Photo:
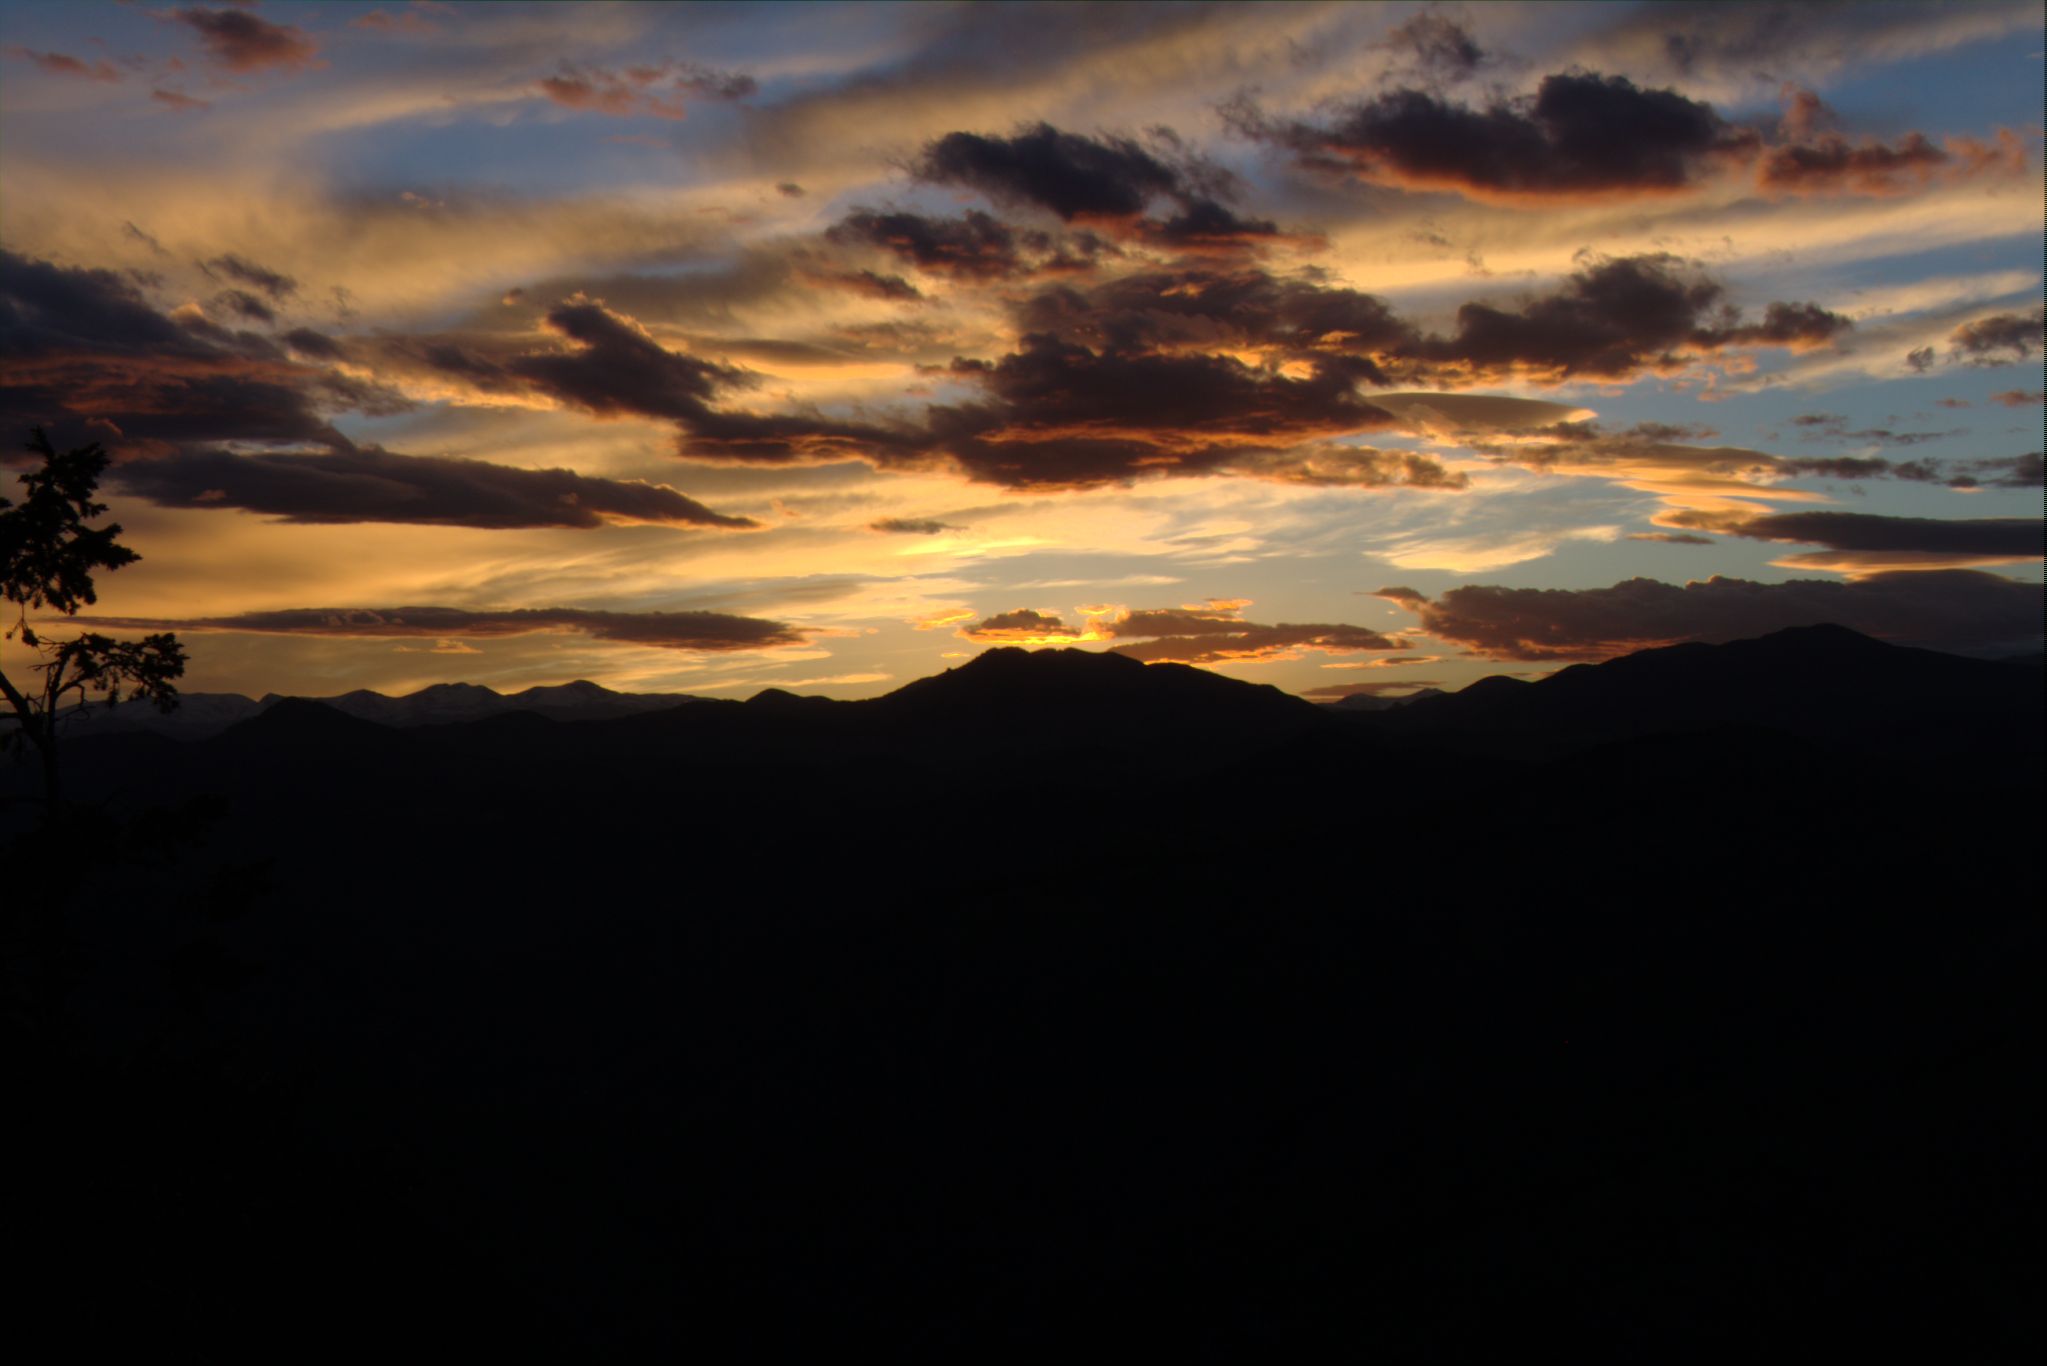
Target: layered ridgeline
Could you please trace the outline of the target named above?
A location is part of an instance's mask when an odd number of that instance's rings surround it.
[[[400,697],[364,689],[310,700],[349,716],[389,726],[406,727],[474,721],[511,712],[526,712],[561,721],[604,719],[662,709],[701,699],[690,694],[622,693],[582,679],[568,684],[535,687],[504,695],[488,687],[469,683],[436,684]],[[274,692],[255,699],[235,693],[183,692],[175,709],[166,713],[144,700],[86,707],[63,721],[66,735],[147,731],[182,739],[203,739],[269,710],[286,697]]]
[[[618,720],[704,704],[686,720],[671,719],[616,733],[622,738],[737,728],[760,738],[777,729],[838,735],[873,734],[910,744],[924,728],[956,740],[960,725],[978,720],[999,738],[1018,722],[1091,728],[1111,747],[1188,728],[1220,744],[1337,719],[1358,735],[1520,757],[1552,757],[1612,742],[1719,727],[1761,728],[1857,750],[2021,752],[2039,743],[2041,659],[1984,660],[1887,644],[1838,626],[1812,626],[1721,645],[1683,644],[1570,667],[1532,682],[1506,675],[1491,676],[1453,694],[1429,687],[1402,697],[1356,696],[1312,706],[1270,688],[1179,665],[1142,665],[1121,656],[1077,650],[992,649],[966,664],[868,701],[840,702],[769,689],[744,702],[678,693],[622,693],[585,681],[502,694],[477,684],[449,682],[397,697],[363,689],[321,699],[187,692],[169,714],[141,701],[86,709],[66,722],[66,733],[98,736],[144,731],[186,740],[210,738],[290,702],[291,716],[315,706],[378,725],[400,729],[461,724],[520,713],[557,722]]]

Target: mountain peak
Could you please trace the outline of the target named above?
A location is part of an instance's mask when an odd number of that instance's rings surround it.
[[[487,697],[494,698],[501,696],[487,686],[464,682],[448,682],[429,685],[407,696],[407,698],[422,698],[445,699],[458,698],[482,700]]]
[[[755,694],[746,701],[746,706],[760,708],[787,708],[824,700],[816,697],[807,698],[778,687],[769,687]]]
[[[1014,646],[1001,646],[987,650],[965,664],[946,672],[959,676],[1053,676],[1057,674],[1071,677],[1119,675],[1132,676],[1130,671],[1145,668],[1140,662],[1110,651],[1091,651],[1073,647],[1030,649]]]
[[[574,699],[587,699],[622,696],[589,680],[580,679],[556,685],[535,685],[509,696],[515,699],[533,698]]]
[[[1038,729],[1106,725],[1123,728],[1197,727],[1239,724],[1295,726],[1321,724],[1315,705],[1272,688],[1176,663],[1147,664],[1124,655],[1073,648],[1027,649],[1006,647],[989,650],[958,668],[905,685],[877,701],[884,709],[904,717],[947,717],[949,724],[1029,725]]]

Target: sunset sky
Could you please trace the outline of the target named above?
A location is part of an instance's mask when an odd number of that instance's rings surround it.
[[[12,460],[32,425],[114,454],[104,493],[141,563],[99,581],[103,630],[176,629],[190,649],[189,690],[323,694],[469,680],[505,691],[585,677],[615,688],[742,696],[770,685],[846,698],[875,695],[1004,643],[1082,646],[1192,663],[1319,698],[1466,683],[1654,645],[1833,620],[1886,638],[1993,656],[2038,648],[2041,616],[2042,48],[2038,3],[1922,5],[458,5],[244,5],[0,4],[0,424]]]

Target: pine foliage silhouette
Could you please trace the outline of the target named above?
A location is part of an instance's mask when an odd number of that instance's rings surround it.
[[[96,632],[58,641],[44,638],[28,621],[31,609],[71,616],[97,600],[93,574],[134,564],[141,556],[117,541],[120,525],[88,526],[108,509],[93,498],[109,457],[97,442],[59,454],[40,427],[33,428],[26,448],[43,459],[41,466],[19,477],[25,493],[18,503],[0,495],[0,595],[15,606],[15,620],[0,637],[20,641],[43,658],[18,685],[0,668],[0,690],[17,724],[0,735],[0,750],[33,749],[42,765],[46,819],[55,820],[60,810],[59,730],[63,722],[99,702],[110,707],[127,697],[148,700],[166,712],[178,705],[174,680],[182,675],[187,661],[183,646],[170,633],[154,633],[138,641],[120,641]]]

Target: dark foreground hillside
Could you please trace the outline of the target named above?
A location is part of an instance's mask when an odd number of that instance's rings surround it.
[[[17,1323],[81,1356],[105,1348],[284,1359],[403,1350],[762,1359],[867,1348],[893,1359],[1294,1359],[1332,1347],[1410,1361],[1543,1346],[1632,1360],[1682,1347],[1767,1360],[1871,1344],[1965,1361],[2030,1359],[2041,1343],[2040,674],[1817,631],[1639,656],[1533,685],[1491,685],[1390,712],[1343,715],[1197,671],[1070,652],[999,652],[871,703],[764,697],[574,724],[522,713],[403,731],[292,701],[195,743],[138,733],[79,737],[69,759],[83,813],[53,835],[19,827],[8,862],[10,1095],[20,1097],[8,1240],[31,1253]]]

